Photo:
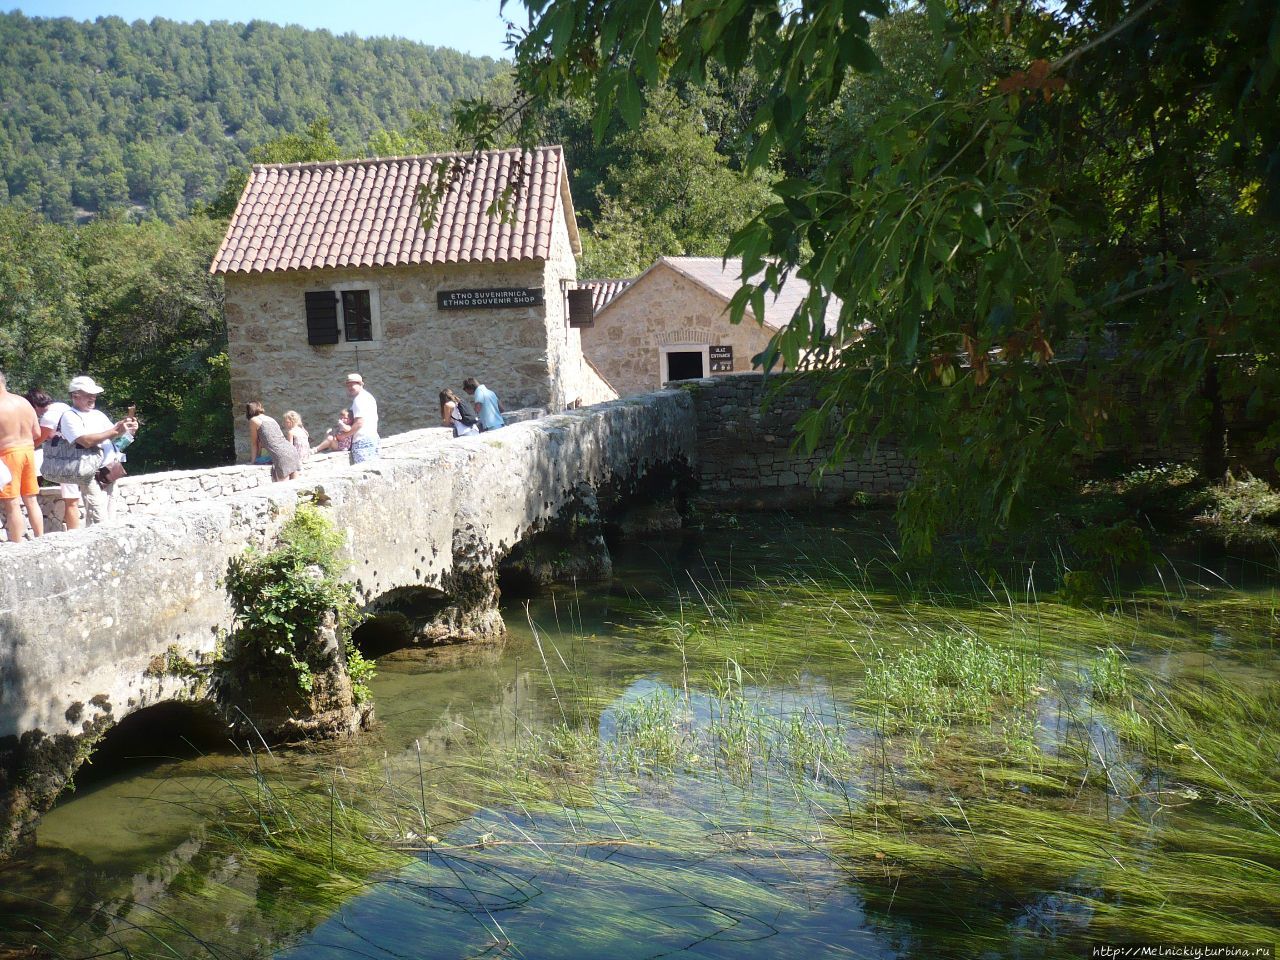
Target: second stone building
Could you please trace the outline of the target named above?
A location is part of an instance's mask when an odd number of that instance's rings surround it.
[[[765,349],[773,335],[787,325],[810,288],[805,280],[789,277],[779,294],[765,296],[764,315],[757,318],[749,308],[740,324],[730,323],[729,305],[741,285],[742,263],[738,258],[662,256],[636,279],[584,280],[577,285],[593,292],[593,318],[582,330],[582,347],[591,367],[620,397],[657,390],[666,382],[752,371],[754,357]],[[832,297],[825,316],[826,332],[833,333],[841,303]]]

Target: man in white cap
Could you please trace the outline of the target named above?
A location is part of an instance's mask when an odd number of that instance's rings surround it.
[[[69,386],[72,408],[63,413],[57,432],[67,441],[86,449],[98,447],[103,453],[103,466],[96,475],[79,484],[86,514],[85,521],[88,526],[110,519],[115,480],[123,474],[121,451],[132,441],[139,425],[135,417],[126,417],[114,423],[96,406],[97,398],[104,391],[91,377],[83,375],[71,379]]]
[[[378,411],[376,399],[365,389],[362,376],[358,373],[349,373],[346,378],[346,388],[351,401],[350,405],[351,417],[349,425],[341,432],[340,436],[351,438],[350,456],[352,465],[375,459],[379,456]]]

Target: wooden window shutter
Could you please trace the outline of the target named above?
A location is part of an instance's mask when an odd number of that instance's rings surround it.
[[[339,331],[337,319],[337,295],[332,291],[305,292],[305,298],[308,338],[308,343],[312,345],[327,345],[339,343]]]
[[[594,326],[594,291],[589,288],[577,288],[568,291],[567,296],[568,302],[569,326],[576,328],[588,328]]]

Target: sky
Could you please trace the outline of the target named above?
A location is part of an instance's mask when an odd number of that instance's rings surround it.
[[[245,0],[28,0],[17,8],[30,17],[66,17],[90,21],[103,16],[116,15],[128,21],[158,17],[185,22],[220,20],[244,23],[254,19],[326,30],[338,34],[352,32],[362,37],[397,36],[437,46],[449,47],[477,56],[506,58],[504,20],[499,14],[499,0],[280,0],[267,4]],[[519,0],[508,0],[506,18],[520,20],[526,13]]]

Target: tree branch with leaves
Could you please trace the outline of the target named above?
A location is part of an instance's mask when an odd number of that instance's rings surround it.
[[[900,503],[899,517],[909,545],[923,551],[950,528],[979,529],[990,535],[1037,518],[1099,449],[1123,442],[1129,388],[1159,396],[1175,420],[1221,429],[1210,410],[1228,400],[1275,412],[1280,179],[1280,8],[1264,4],[1199,5],[1179,0],[933,1],[888,7],[877,0],[686,0],[525,0],[531,21],[516,45],[516,83],[534,108],[567,97],[590,97],[598,136],[618,114],[633,128],[642,123],[647,99],[668,84],[704,84],[713,73],[754,73],[763,91],[749,130],[748,169],[772,175],[772,202],[733,236],[724,253],[742,258],[744,285],[732,305],[736,320],[795,275],[809,281],[811,292],[760,360],[766,365],[804,361],[821,376],[820,405],[801,423],[803,445],[830,443],[839,459],[893,435],[917,465],[917,479]],[[841,302],[839,328],[831,338],[821,322],[832,296]],[[531,110],[519,135],[534,133]]]

